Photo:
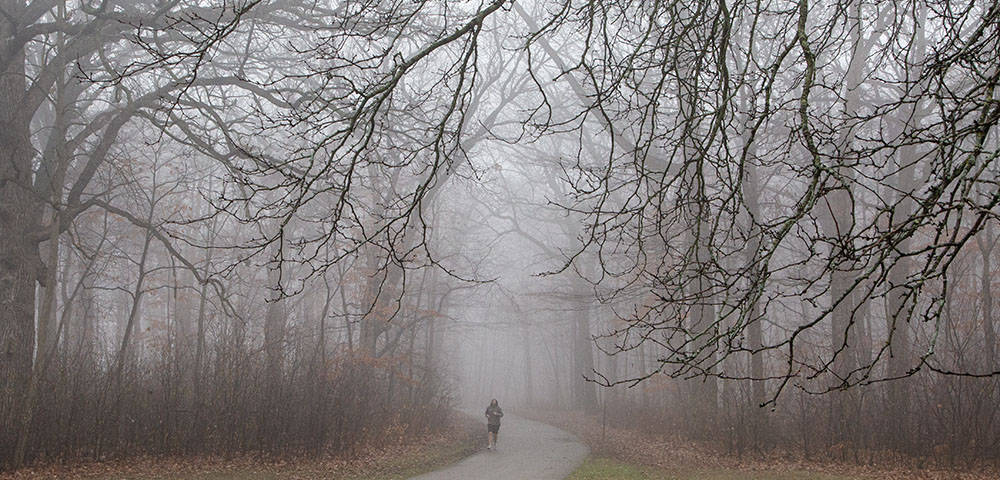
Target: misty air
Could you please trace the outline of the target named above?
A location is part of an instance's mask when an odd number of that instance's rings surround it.
[[[1000,305],[995,305],[992,276],[1000,267],[1000,5],[996,0],[0,0],[0,479],[709,480],[1000,479]]]

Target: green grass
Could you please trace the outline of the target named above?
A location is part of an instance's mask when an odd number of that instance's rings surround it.
[[[593,480],[604,479],[627,480],[808,480],[853,480],[849,477],[804,471],[784,470],[762,471],[746,471],[711,468],[700,469],[664,470],[648,467],[629,464],[606,458],[594,457],[588,457],[584,464],[576,471],[567,478],[567,480]]]

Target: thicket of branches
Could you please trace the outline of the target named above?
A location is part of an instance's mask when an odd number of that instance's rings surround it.
[[[932,344],[903,355],[903,369],[888,375],[873,374],[873,367],[889,362],[892,339],[909,323],[937,323],[942,316],[949,264],[995,215],[998,105],[996,95],[997,6],[948,2],[799,4],[781,11],[768,5],[655,2],[644,9],[634,3],[611,3],[570,11],[535,36],[558,35],[560,30],[592,32],[588,43],[566,43],[567,75],[578,74],[586,101],[575,115],[565,115],[567,126],[600,129],[601,140],[568,168],[567,181],[576,187],[573,207],[586,213],[584,241],[599,251],[605,272],[626,289],[638,284],[652,293],[637,327],[657,330],[670,353],[663,366],[679,376],[711,374],[728,354],[781,350],[787,357],[787,373],[821,377],[832,390],[926,369],[947,373],[950,369],[934,362]],[[882,346],[868,362],[838,362],[852,353],[841,347],[820,364],[795,359],[795,341],[812,327],[835,323],[849,345],[857,319],[873,304],[888,326],[873,342]],[[811,308],[787,336],[756,347],[745,344],[746,328],[802,300]],[[711,310],[711,320],[693,326],[681,320]]]
[[[662,414],[666,426],[709,439],[728,431],[734,448],[790,445],[841,452],[890,447],[917,455],[936,450],[995,458],[1000,441],[990,427],[998,421],[986,408],[998,395],[992,284],[997,206],[998,102],[1000,11],[996,2],[608,2],[512,3],[510,17],[526,26],[521,45],[533,89],[518,99],[524,127],[494,131],[529,167],[500,175],[526,188],[555,173],[560,185],[545,184],[545,194],[500,194],[513,207],[492,212],[536,254],[563,260],[562,266],[542,271],[567,276],[551,297],[576,304],[576,312],[556,314],[573,333],[588,325],[601,351],[614,357],[588,362],[572,339],[570,370],[607,386],[636,387],[627,394],[602,392],[622,421],[647,418],[632,409]],[[541,214],[515,202],[538,197],[561,206],[569,217]],[[586,301],[571,286],[578,276],[589,280],[600,303]],[[554,234],[577,238],[556,249],[542,240]],[[554,229],[544,224],[569,220],[581,228]],[[956,411],[976,416],[976,422],[955,420]]]

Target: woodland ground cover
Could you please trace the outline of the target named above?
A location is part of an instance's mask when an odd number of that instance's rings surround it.
[[[0,480],[54,479],[161,480],[195,479],[200,480],[269,479],[391,480],[407,478],[450,464],[478,451],[481,426],[471,417],[457,415],[451,423],[438,431],[410,438],[385,434],[382,444],[369,443],[350,452],[265,458],[244,456],[227,458],[221,457],[191,456],[146,457],[126,460],[48,465],[23,469],[13,473],[0,474]]]
[[[963,479],[972,480],[1000,478],[998,466],[975,462],[962,462],[942,457],[910,457],[884,452],[858,452],[856,461],[853,453],[844,458],[838,450],[824,452],[807,457],[795,452],[778,449],[765,452],[737,454],[721,446],[725,443],[695,442],[676,434],[652,433],[636,428],[626,428],[612,424],[602,424],[600,415],[589,415],[578,412],[535,411],[529,417],[550,423],[573,433],[591,448],[591,458],[568,480],[581,480],[601,478],[664,480],[668,479],[731,480],[757,479],[780,480],[902,479],[925,480]]]
[[[650,480],[761,480],[849,480],[860,477],[791,470],[787,471],[744,471],[725,469],[664,470],[656,468],[639,466],[607,458],[597,457],[589,457],[583,466],[571,475],[567,480],[613,479],[620,480],[631,480],[635,479]]]

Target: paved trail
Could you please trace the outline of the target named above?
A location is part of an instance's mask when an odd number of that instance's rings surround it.
[[[410,480],[562,480],[580,466],[588,453],[588,449],[570,434],[552,426],[507,414],[503,419],[498,442],[498,449],[494,452],[485,450],[486,438],[485,418],[482,437],[483,451],[451,466],[437,471],[415,477]],[[477,411],[479,418],[483,414]]]

